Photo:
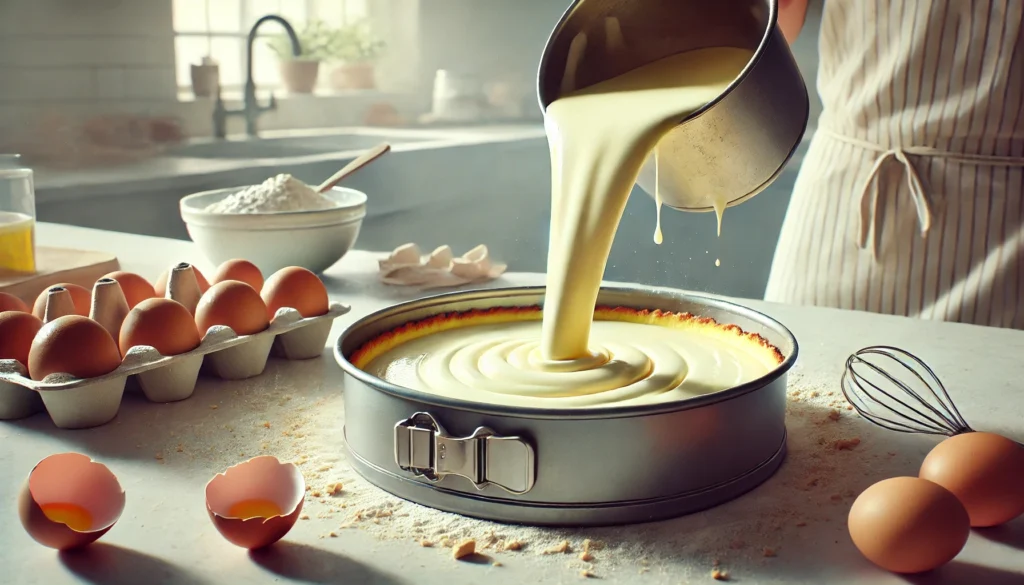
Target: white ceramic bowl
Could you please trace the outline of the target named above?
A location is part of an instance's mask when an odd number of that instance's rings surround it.
[[[360,191],[337,187],[323,194],[337,202],[338,206],[324,210],[247,214],[212,213],[205,210],[209,206],[247,187],[239,187],[202,192],[184,197],[180,202],[180,212],[191,238],[210,261],[217,265],[229,259],[240,258],[252,262],[267,276],[287,266],[301,266],[318,274],[341,259],[355,243],[366,213],[366,195]]]

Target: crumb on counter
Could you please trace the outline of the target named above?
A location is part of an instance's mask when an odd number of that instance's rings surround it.
[[[585,551],[581,552],[578,558],[582,561],[585,562],[589,562],[593,560],[593,557],[589,552]]]
[[[597,575],[592,572],[592,571],[584,569],[579,572],[581,578],[597,578]]]
[[[858,436],[850,439],[840,439],[836,440],[833,444],[836,450],[852,450],[861,444],[861,440]]]
[[[559,554],[566,554],[572,552],[571,546],[567,540],[564,540],[557,544],[544,550],[540,553],[544,555]]]
[[[468,539],[461,542],[453,548],[452,555],[453,559],[459,560],[475,554],[476,541],[472,539]]]
[[[518,540],[513,539],[506,542],[502,548],[506,551],[519,551],[523,549],[524,543]]]
[[[329,484],[326,488],[327,495],[332,496],[336,496],[343,491],[343,485],[340,481],[335,483]]]
[[[717,581],[729,581],[730,579],[728,572],[716,568],[711,571],[711,578]]]
[[[427,539],[422,538],[418,540],[419,545],[424,548],[430,548],[434,547],[434,543],[431,541]]]

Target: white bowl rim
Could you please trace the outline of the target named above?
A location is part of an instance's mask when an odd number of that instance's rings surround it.
[[[217,213],[208,211],[203,207],[194,206],[193,203],[200,198],[223,194],[229,196],[248,188],[253,185],[245,185],[243,186],[214,189],[195,193],[186,196],[181,199],[179,204],[181,211],[197,216],[220,217],[243,216],[255,217],[280,216],[305,216],[342,211],[354,211],[366,205],[368,199],[366,193],[352,188],[336,186],[329,191],[355,196],[356,201],[348,204],[341,204],[325,209],[251,213]]]

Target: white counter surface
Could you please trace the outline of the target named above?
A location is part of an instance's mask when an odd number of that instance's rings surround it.
[[[727,505],[676,520],[632,527],[562,531],[503,527],[454,517],[395,500],[363,482],[347,467],[339,441],[344,411],[340,371],[327,351],[322,360],[297,363],[271,362],[263,377],[244,382],[201,381],[194,397],[180,403],[159,406],[127,394],[118,419],[102,428],[80,431],[57,431],[45,415],[0,425],[0,501],[7,508],[0,529],[3,583],[58,585],[68,583],[124,584],[309,583],[444,585],[464,584],[577,583],[585,567],[601,582],[651,584],[712,583],[710,572],[716,560],[735,582],[768,585],[900,583],[966,585],[1024,584],[1024,517],[1000,529],[974,532],[959,559],[937,572],[908,579],[885,574],[861,558],[847,537],[844,519],[855,494],[872,482],[894,475],[913,475],[935,438],[901,435],[875,429],[839,404],[838,382],[845,356],[863,346],[882,343],[905,347],[932,364],[973,426],[1024,439],[1024,332],[744,301],[790,326],[801,343],[801,355],[791,377],[790,454],[781,471],[762,487]],[[37,545],[23,531],[14,511],[17,491],[33,465],[48,454],[81,451],[110,466],[127,491],[127,506],[121,520],[98,544],[83,552],[63,555]],[[337,480],[346,486],[337,496],[309,496],[306,509],[311,519],[300,521],[281,544],[253,556],[225,542],[213,528],[202,504],[204,483],[227,466],[263,452],[302,461],[302,469],[314,491]],[[117,252],[124,268],[152,279],[170,264],[183,260],[210,267],[190,243],[43,224],[39,228],[39,244]],[[356,317],[416,294],[380,285],[375,280],[375,255],[353,251],[324,277],[333,299],[353,305],[352,313],[338,321],[331,339]],[[436,542],[443,535],[484,539],[490,531],[519,538],[526,544],[522,551],[493,553],[475,563],[456,562],[443,546],[421,547],[412,537],[419,535]],[[576,558],[584,538],[606,543],[589,564]],[[510,274],[497,285],[541,284],[541,275]],[[395,510],[393,515],[354,521],[355,513],[369,508]],[[564,538],[575,548],[572,554],[539,554]],[[852,450],[836,450],[833,442],[857,437],[862,442]],[[842,414],[836,422],[828,417],[833,406]]]

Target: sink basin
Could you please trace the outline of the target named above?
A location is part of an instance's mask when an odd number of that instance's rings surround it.
[[[361,150],[367,149],[387,140],[392,146],[429,140],[431,137],[388,134],[343,133],[339,134],[260,138],[244,140],[206,141],[193,143],[179,147],[169,154],[181,157],[211,159],[272,159]]]

